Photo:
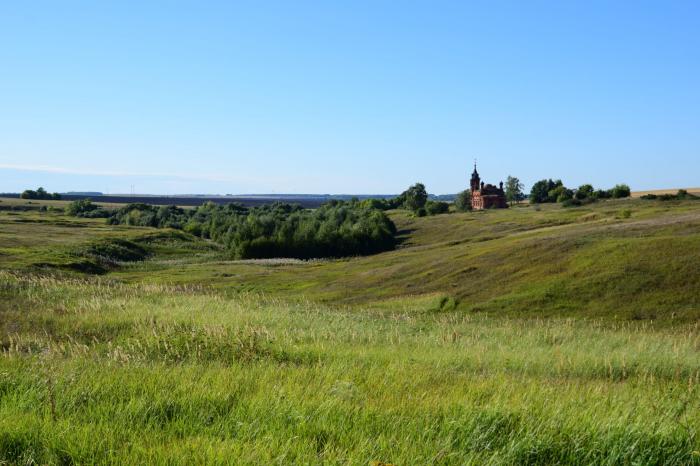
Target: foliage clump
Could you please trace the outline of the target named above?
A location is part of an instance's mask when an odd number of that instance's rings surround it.
[[[449,212],[449,203],[442,201],[435,201],[429,200],[424,207],[428,215],[437,215],[447,213]]]
[[[435,198],[431,199],[424,184],[420,183],[416,183],[394,198],[382,199],[371,198],[361,201],[360,204],[367,208],[372,208],[381,210],[404,209],[411,211],[415,216],[420,217],[443,214],[449,212],[449,203]]]
[[[20,199],[37,200],[60,200],[62,196],[58,193],[50,193],[46,191],[43,187],[40,187],[36,190],[32,190],[28,189],[24,191],[20,194]]]
[[[597,190],[590,184],[584,184],[575,189],[570,189],[565,186],[561,180],[544,179],[535,183],[531,190],[529,198],[532,204],[549,203],[560,203],[565,207],[579,206],[597,201],[601,199],[608,199],[612,198],[617,199],[630,197],[631,193],[630,187],[625,184],[619,184],[612,188],[607,190]]]
[[[674,200],[699,199],[699,197],[690,193],[687,190],[679,189],[676,194],[672,194],[668,193],[659,195],[653,194],[652,193],[641,196],[641,199],[648,200],[673,201]]]
[[[235,203],[220,205],[209,202],[195,209],[184,209],[174,206],[159,207],[140,203],[127,205],[115,211],[107,221],[112,224],[119,224],[181,229],[194,235],[213,240],[226,246],[233,256],[240,259],[286,257],[304,259],[326,257],[342,257],[372,254],[392,249],[395,244],[396,226],[380,209],[366,207],[366,203],[355,201],[332,201],[314,210],[306,210],[297,205],[278,203],[259,207],[247,208]]]
[[[89,199],[84,199],[71,202],[65,210],[66,214],[70,216],[86,218],[105,218],[109,217],[109,211],[94,203]]]

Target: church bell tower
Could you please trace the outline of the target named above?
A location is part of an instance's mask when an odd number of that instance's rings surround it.
[[[471,176],[471,180],[470,187],[472,192],[475,192],[480,190],[480,177],[478,173],[476,165],[476,161],[475,160],[474,166],[474,170]]]

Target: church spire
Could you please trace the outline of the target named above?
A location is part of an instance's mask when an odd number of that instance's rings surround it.
[[[471,176],[471,180],[470,187],[472,191],[472,192],[477,191],[480,189],[480,177],[477,170],[476,163],[476,158],[474,161],[474,170]]]

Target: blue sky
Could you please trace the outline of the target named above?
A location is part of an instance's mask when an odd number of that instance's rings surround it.
[[[570,187],[589,182],[604,188],[623,181],[638,189],[700,186],[700,1],[470,2],[413,1],[293,2],[72,1],[0,2],[0,191],[16,191],[41,185],[52,191],[87,190],[152,193],[395,193],[420,180],[434,193],[454,193],[466,187],[474,158],[488,183],[516,175],[528,185],[543,177],[561,178]]]

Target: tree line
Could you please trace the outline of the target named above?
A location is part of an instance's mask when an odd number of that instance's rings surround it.
[[[680,189],[674,194],[669,193],[661,194],[657,194],[651,193],[643,195],[640,198],[644,200],[653,200],[668,201],[677,200],[696,199],[700,199],[700,197],[696,195],[690,193],[684,189]]]
[[[394,198],[386,199],[366,199],[360,202],[365,206],[381,210],[404,209],[411,211],[414,215],[421,217],[446,213],[449,211],[450,203],[443,201],[430,199],[425,186],[423,183],[416,183]]]
[[[34,190],[27,189],[20,194],[20,199],[37,200],[61,200],[61,195],[55,192],[51,193],[47,192],[43,187],[39,187],[38,189]]]
[[[576,206],[594,202],[600,199],[607,199],[612,198],[617,199],[630,197],[631,193],[630,187],[625,184],[619,184],[612,188],[607,190],[600,189],[596,190],[591,184],[584,184],[575,189],[566,188],[561,180],[544,179],[535,183],[531,190],[529,198],[530,202],[534,204],[547,203],[561,203],[565,206]]]

